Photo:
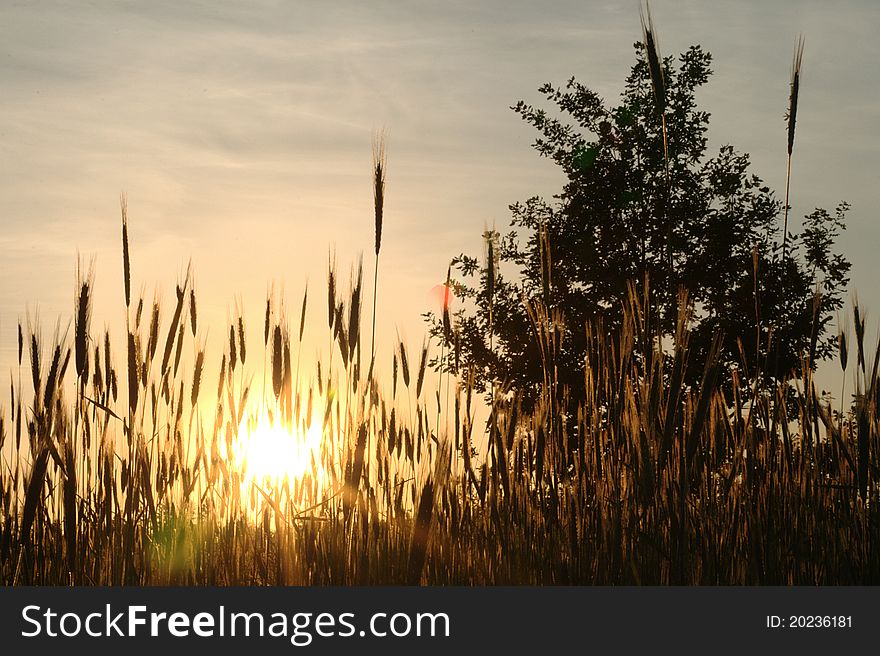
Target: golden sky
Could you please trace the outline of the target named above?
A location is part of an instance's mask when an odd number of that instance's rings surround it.
[[[38,306],[47,334],[58,316],[72,317],[76,257],[96,258],[95,330],[122,320],[119,193],[129,195],[134,291],[144,285],[148,301],[157,285],[167,305],[190,257],[193,262],[203,324],[218,327],[204,336],[217,356],[228,311],[240,296],[256,339],[269,283],[284,286],[288,308],[296,315],[306,278],[311,281],[313,321],[324,324],[327,247],[335,245],[343,274],[363,250],[367,272],[372,270],[373,218],[369,171],[371,131],[384,126],[389,131],[387,200],[380,279],[379,344],[388,344],[399,327],[416,349],[422,338],[421,312],[429,307],[429,290],[444,279],[449,258],[461,252],[478,253],[483,225],[507,226],[509,203],[559,191],[560,173],[529,148],[535,134],[508,108],[519,99],[540,102],[536,88],[546,81],[562,83],[573,75],[613,101],[633,60],[632,43],[641,37],[636,2],[204,2],[2,3],[0,14],[0,370],[7,371],[14,359],[16,322]],[[870,2],[710,2],[659,0],[651,3],[663,54],[679,53],[697,42],[713,53],[715,75],[698,97],[712,114],[710,150],[728,142],[751,154],[755,172],[781,193],[785,170],[785,114],[792,49],[797,34],[806,34],[806,45],[792,188],[793,216],[846,199],[854,205],[843,247],[853,262],[853,287],[874,318],[880,315],[875,248],[880,241],[875,184],[880,166],[880,80],[872,31],[880,22],[880,5]]]

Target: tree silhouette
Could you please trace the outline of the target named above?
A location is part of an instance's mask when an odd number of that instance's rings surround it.
[[[652,94],[651,71],[642,44],[636,44],[637,55],[618,105],[610,108],[600,96],[572,78],[562,89],[546,84],[539,90],[557,107],[555,114],[521,101],[511,108],[540,133],[533,147],[560,166],[568,179],[552,204],[537,196],[511,206],[511,228],[505,235],[490,229],[483,235],[489,245],[481,258],[462,254],[454,259],[456,296],[464,301],[455,314],[457,334],[453,341],[436,316],[427,316],[434,336],[457,344],[439,368],[471,372],[478,386],[517,389],[527,406],[536,398],[543,379],[540,345],[535,338],[527,307],[538,305],[565,327],[555,362],[558,379],[574,400],[582,386],[586,343],[585,322],[599,320],[609,334],[619,330],[630,281],[651,300],[662,334],[674,335],[681,291],[686,289],[692,310],[690,348],[691,362],[706,362],[715,333],[723,334],[719,359],[728,381],[733,367],[747,370],[738,380],[794,376],[835,352],[836,340],[828,325],[842,304],[850,265],[844,256],[833,251],[849,206],[842,202],[832,213],[820,208],[805,216],[800,234],[789,234],[783,253],[782,202],[750,169],[749,157],[726,144],[713,156],[707,156],[708,113],[697,108],[694,92],[709,79],[711,56],[696,45],[678,57],[677,67],[672,57],[663,60],[664,103],[661,111]],[[701,365],[688,367],[689,384],[699,381]]]

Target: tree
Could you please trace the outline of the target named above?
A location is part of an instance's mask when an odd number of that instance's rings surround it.
[[[785,253],[782,244],[782,202],[750,169],[749,157],[726,144],[712,157],[707,156],[708,113],[698,109],[694,94],[710,77],[711,56],[696,45],[678,57],[678,66],[671,57],[663,61],[665,97],[661,108],[652,95],[651,71],[642,44],[636,44],[637,56],[618,105],[610,108],[600,96],[572,78],[562,89],[548,83],[539,89],[558,109],[557,116],[521,101],[511,108],[540,133],[533,147],[562,168],[568,180],[552,204],[537,196],[511,206],[511,229],[505,235],[491,230],[484,234],[492,260],[461,254],[452,261],[459,275],[454,287],[463,304],[455,313],[457,356],[434,364],[445,370],[470,370],[483,390],[492,383],[520,391],[526,405],[534,401],[542,384],[542,359],[527,308],[539,306],[565,326],[555,363],[560,381],[575,399],[583,384],[586,322],[601,319],[604,329],[612,333],[620,327],[629,282],[649,298],[664,335],[674,335],[680,291],[686,290],[692,310],[690,348],[692,362],[705,362],[715,333],[722,333],[720,362],[727,373],[735,366],[748,368],[748,376],[782,379],[833,354],[837,344],[828,324],[842,304],[850,266],[845,257],[833,250],[849,206],[842,202],[833,213],[819,208],[806,216],[800,234],[789,234]],[[449,343],[451,338],[437,317],[429,316],[432,334]],[[690,383],[698,382],[702,365],[689,367]]]

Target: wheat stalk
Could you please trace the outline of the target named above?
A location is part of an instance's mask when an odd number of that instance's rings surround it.
[[[79,260],[77,266],[77,285],[78,293],[76,302],[75,341],[75,358],[77,377],[84,383],[88,375],[88,339],[92,308],[91,302],[94,285],[94,267],[90,265],[88,272],[84,278]]]
[[[375,240],[375,259],[373,296],[370,371],[371,377],[375,356],[375,342],[379,257],[381,246],[384,212],[384,207],[386,176],[386,134],[383,130],[373,134],[372,147],[372,176],[374,199]]]
[[[640,6],[640,18],[643,35],[643,42],[646,52],[656,111],[661,116],[663,136],[664,158],[666,164],[668,177],[668,151],[665,112],[667,100],[666,87],[657,37],[649,4],[645,2],[644,8]]]
[[[126,308],[130,308],[131,296],[130,256],[129,247],[127,205],[127,196],[123,193],[120,198],[120,202],[122,217],[122,232],[123,254],[123,267],[124,289]]]
[[[803,36],[799,36],[796,42],[792,63],[789,100],[788,110],[786,114],[787,130],[787,168],[785,189],[783,240],[783,263],[786,259],[787,255],[788,230],[787,228],[788,222],[792,155],[793,151],[800,84],[804,42]]]

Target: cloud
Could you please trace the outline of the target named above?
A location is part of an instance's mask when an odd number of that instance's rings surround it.
[[[0,9],[0,213],[3,217],[1,276],[26,288],[0,288],[0,340],[6,342],[21,299],[65,298],[76,251],[100,253],[98,269],[117,267],[119,191],[128,191],[140,270],[172,284],[181,262],[192,255],[203,280],[224,304],[231,289],[259,289],[281,273],[291,282],[322,275],[328,243],[353,256],[371,245],[370,132],[381,125],[390,129],[386,267],[398,299],[417,298],[443,275],[451,255],[476,250],[483,223],[507,224],[507,204],[537,194],[551,195],[560,189],[559,170],[530,151],[534,134],[508,107],[519,99],[541,104],[537,87],[546,80],[561,83],[574,74],[613,103],[633,59],[632,43],[640,37],[635,6],[613,2],[257,2],[168,3],[4,4]],[[874,135],[880,98],[868,31],[879,15],[872,3],[719,3],[656,1],[653,8],[666,55],[698,42],[713,50],[717,74],[699,97],[714,114],[710,137],[752,152],[756,170],[778,187],[782,177],[780,142],[791,48],[797,31],[807,32],[806,70],[795,177],[796,204],[835,203],[839,192],[865,214],[873,209],[871,176],[880,163]],[[865,281],[877,270],[861,245],[876,243],[878,229],[863,221],[847,243],[859,254],[855,272]],[[421,308],[400,302],[399,315],[416,317]],[[880,306],[880,297],[862,296],[866,306]]]

